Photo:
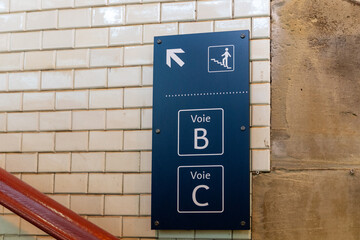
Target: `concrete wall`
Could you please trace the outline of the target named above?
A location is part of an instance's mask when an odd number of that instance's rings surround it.
[[[272,147],[271,160],[272,172],[268,174],[261,174],[253,178],[253,239],[328,239],[359,239],[360,219],[359,195],[360,191],[359,179],[360,149],[360,106],[360,71],[359,67],[360,55],[360,6],[354,1],[332,0],[274,0],[272,4],[272,102],[271,133]],[[350,169],[354,169],[354,175],[350,174]]]

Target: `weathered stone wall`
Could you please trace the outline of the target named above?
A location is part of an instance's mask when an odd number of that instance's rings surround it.
[[[272,146],[271,160],[272,173],[256,175],[253,180],[253,239],[278,239],[327,239],[360,239],[360,170],[356,171],[360,166],[360,6],[358,1],[336,0],[273,0],[272,5],[272,96],[271,138]],[[349,173],[349,169],[355,169],[354,176]]]

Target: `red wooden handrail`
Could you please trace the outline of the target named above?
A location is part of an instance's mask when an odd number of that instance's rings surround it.
[[[53,237],[60,240],[96,240],[100,239],[109,240],[117,240],[117,238],[78,215],[20,180],[4,170],[0,168],[0,204],[7,208],[13,212]]]

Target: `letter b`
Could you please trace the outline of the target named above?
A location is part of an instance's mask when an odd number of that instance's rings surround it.
[[[207,130],[203,128],[195,128],[194,131],[194,148],[197,149],[204,149],[208,147],[209,141],[207,137],[206,139],[207,131]],[[199,144],[199,140],[203,140],[205,142],[204,144],[200,146]],[[202,132],[202,135],[199,136],[199,132]]]

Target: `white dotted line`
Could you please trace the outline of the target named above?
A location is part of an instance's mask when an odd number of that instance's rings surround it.
[[[231,92],[231,91],[229,92],[219,92],[201,93],[194,93],[176,94],[169,94],[165,95],[166,98],[183,97],[201,96],[205,96],[220,95],[231,95],[242,94],[246,94],[249,92],[247,91],[235,91]]]

